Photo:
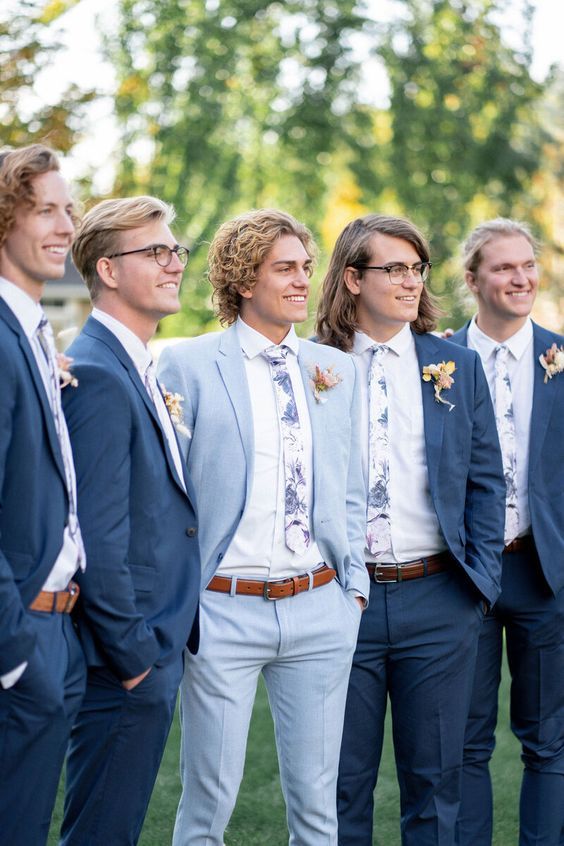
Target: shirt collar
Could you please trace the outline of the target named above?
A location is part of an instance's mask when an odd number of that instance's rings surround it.
[[[249,360],[261,354],[269,347],[285,345],[297,356],[299,352],[299,339],[296,334],[293,324],[280,345],[274,345],[272,341],[262,334],[245,323],[239,315],[236,322],[236,328],[242,351]]]
[[[476,315],[472,319],[468,328],[468,336],[471,341],[473,346],[480,356],[484,361],[494,354],[497,347],[500,346],[500,342],[494,340],[484,333],[476,324]],[[525,324],[512,336],[502,343],[507,347],[509,351],[516,360],[520,360],[531,342],[533,335],[533,327],[531,319],[527,318]]]
[[[31,298],[25,291],[15,284],[0,276],[0,295],[5,301],[21,325],[28,339],[31,339],[36,331],[43,316],[43,310],[40,304]]]
[[[397,355],[400,356],[406,352],[413,344],[413,339],[409,322],[407,323],[392,338],[385,342],[386,346]],[[352,352],[357,355],[360,355],[373,347],[376,342],[373,338],[361,331],[356,331],[354,338]]]
[[[143,343],[140,338],[119,320],[98,308],[94,307],[92,310],[92,317],[105,326],[118,339],[133,362],[136,368],[143,378],[148,367],[152,360],[152,356],[149,350]]]

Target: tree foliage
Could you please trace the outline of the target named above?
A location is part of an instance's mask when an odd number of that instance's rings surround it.
[[[61,17],[78,0],[21,0],[16,4],[10,4],[9,0],[4,1],[0,13],[0,121],[1,141],[2,145],[21,146],[40,141],[45,141],[61,152],[67,152],[72,148],[80,129],[80,120],[84,113],[83,108],[94,96],[92,91],[83,91],[73,84],[69,84],[57,102],[39,105],[33,88],[38,75],[46,68],[59,48],[51,36],[54,27]]]

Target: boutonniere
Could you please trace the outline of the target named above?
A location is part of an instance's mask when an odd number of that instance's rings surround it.
[[[75,388],[79,385],[78,380],[72,373],[70,368],[73,361],[73,358],[67,356],[63,353],[56,353],[56,358],[58,370],[59,381],[61,390],[68,385]]]
[[[181,394],[170,392],[162,385],[162,392],[163,398],[173,424],[178,431],[184,434],[188,433],[187,429],[184,425],[184,418],[182,404],[184,402],[184,398]]]
[[[556,343],[553,343],[551,347],[543,354],[539,355],[539,362],[545,370],[544,384],[545,384],[554,376],[564,371],[564,346],[557,347]]]
[[[441,396],[442,391],[450,389],[454,382],[451,374],[457,369],[453,361],[443,362],[437,364],[430,364],[423,367],[422,378],[425,382],[433,381],[434,385],[435,401],[445,404],[449,406],[449,413],[456,407]]]
[[[323,394],[337,385],[342,381],[342,377],[338,374],[334,373],[332,366],[323,370],[316,364],[314,368],[310,372],[310,382],[314,395],[316,401],[322,404],[327,402],[327,398]]]

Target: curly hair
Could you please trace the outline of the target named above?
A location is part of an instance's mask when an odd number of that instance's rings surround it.
[[[352,349],[357,322],[357,299],[347,288],[344,278],[346,267],[368,264],[371,259],[371,241],[374,234],[383,234],[408,241],[415,249],[422,262],[428,262],[430,258],[429,246],[421,232],[408,220],[376,214],[369,214],[348,224],[338,237],[322,287],[316,325],[317,341],[336,347],[346,352]],[[425,286],[422,291],[417,318],[410,325],[419,335],[434,330],[441,312],[432,296]],[[362,271],[358,269],[359,274],[362,279]]]
[[[462,257],[464,270],[476,274],[483,257],[482,252],[483,247],[493,239],[501,237],[523,236],[531,245],[536,256],[538,252],[539,245],[527,225],[521,222],[507,218],[500,217],[480,223],[468,236],[462,246]]]
[[[211,243],[208,256],[208,277],[213,289],[213,300],[221,325],[231,325],[238,318],[241,302],[241,290],[250,291],[256,283],[259,269],[277,240],[284,235],[292,235],[298,238],[311,259],[315,259],[317,251],[311,232],[287,213],[273,209],[260,209],[247,212],[221,225]]]
[[[160,199],[149,196],[104,200],[92,207],[85,215],[79,227],[72,249],[72,255],[75,266],[87,285],[92,302],[96,301],[104,285],[98,274],[97,263],[100,258],[108,257],[121,249],[122,233],[145,225],[155,221],[164,221],[167,225],[173,222],[175,215],[173,207]]]
[[[14,225],[17,208],[22,206],[31,209],[35,203],[35,196],[33,184],[36,177],[47,172],[60,170],[59,160],[53,150],[41,144],[35,144],[15,150],[10,150],[0,153],[0,248],[4,245],[7,235]]]

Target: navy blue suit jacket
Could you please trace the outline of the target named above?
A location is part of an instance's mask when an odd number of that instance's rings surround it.
[[[5,674],[30,657],[36,639],[29,626],[26,609],[40,591],[56,560],[63,544],[63,533],[68,514],[68,504],[63,461],[50,405],[33,352],[21,324],[0,296],[0,674]]]
[[[562,345],[564,340],[562,336],[533,323],[534,386],[529,448],[528,493],[532,531],[544,575],[549,586],[555,595],[564,585],[564,483],[563,479],[564,457],[564,374],[558,374],[544,383],[545,371],[539,363],[539,356],[545,354],[552,344]],[[466,346],[468,328],[468,323],[450,338],[451,342]]]
[[[79,628],[89,666],[109,665],[121,679],[134,677],[155,663],[162,666],[178,658],[190,634],[190,650],[197,650],[198,634],[197,610],[200,585],[200,568],[194,500],[190,479],[185,475],[186,495],[178,478],[170,450],[155,409],[133,363],[114,334],[91,317],[67,353],[74,358],[72,369],[79,382],[77,389],[63,391],[63,403],[73,447],[78,487],[78,513],[87,555],[87,570],[79,579],[81,588]]]
[[[505,488],[502,463],[493,409],[485,375],[478,355],[472,351],[455,347],[450,342],[429,334],[413,334],[421,372],[424,366],[451,360],[455,362],[454,383],[442,396],[456,407],[449,411],[448,405],[435,401],[433,383],[421,382],[427,463],[431,496],[441,529],[449,549],[479,592],[492,604],[499,597],[503,540]]]

